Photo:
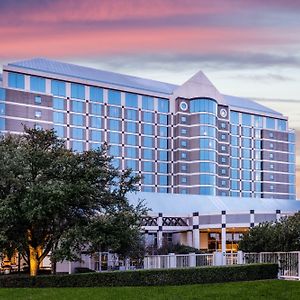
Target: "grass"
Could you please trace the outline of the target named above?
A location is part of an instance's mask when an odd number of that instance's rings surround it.
[[[239,282],[216,284],[191,285],[179,286],[151,287],[125,287],[103,288],[46,288],[36,289],[28,288],[18,289],[4,288],[0,289],[0,299],[14,300],[23,299],[21,300],[56,299],[62,300],[99,299],[103,300],[112,299],[138,299],[142,300],[151,299],[151,300],[174,299],[178,300],[183,299],[218,299],[227,300],[237,299],[241,300],[245,299],[250,300],[268,299],[273,300],[282,299],[293,300],[300,299],[300,282],[294,281],[270,280],[263,281]]]

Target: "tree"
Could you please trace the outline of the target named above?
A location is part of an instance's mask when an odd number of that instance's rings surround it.
[[[117,249],[123,242],[120,232],[125,232],[129,241],[132,236],[139,234],[139,225],[137,221],[146,211],[142,204],[136,207],[130,206],[126,198],[127,193],[136,190],[136,183],[140,180],[128,170],[122,172],[112,166],[112,157],[108,156],[106,144],[97,150],[80,153],[75,153],[67,149],[63,140],[59,140],[52,129],[47,131],[25,128],[25,134],[20,136],[8,135],[0,139],[0,251],[8,254],[17,249],[29,265],[31,275],[35,276],[43,259],[51,252],[54,261],[65,258],[76,259],[77,252],[84,245],[93,250],[96,246]],[[126,224],[127,228],[115,228]]]
[[[239,249],[246,252],[261,252],[292,251],[300,251],[300,213],[296,213],[295,215],[287,217],[282,218],[276,222],[265,222],[258,225],[250,229],[249,232],[244,235],[239,244]]]

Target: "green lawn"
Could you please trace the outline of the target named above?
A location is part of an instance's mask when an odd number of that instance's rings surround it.
[[[99,299],[103,300],[110,299],[159,299],[174,299],[178,300],[183,299],[220,299],[224,300],[229,299],[245,299],[249,300],[268,299],[272,300],[283,299],[291,300],[300,299],[300,282],[292,281],[266,280],[264,281],[242,282],[218,284],[214,284],[179,286],[153,287],[127,287],[105,288],[65,288],[17,289],[0,289],[0,299],[11,299],[15,300],[20,299],[24,300],[49,299],[57,299],[61,300],[70,299],[74,300],[81,299],[89,300],[94,299]]]

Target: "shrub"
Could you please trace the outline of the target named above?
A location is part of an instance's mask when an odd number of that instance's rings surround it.
[[[278,268],[278,264],[252,264],[248,265],[225,266],[213,267],[204,267],[180,269],[139,270],[135,271],[121,271],[97,273],[62,275],[40,276],[35,277],[21,276],[0,276],[0,287],[79,287],[114,286],[147,286],[196,284],[205,283],[216,283],[234,281],[242,281],[253,280],[272,279],[277,278]]]
[[[91,273],[95,272],[94,270],[84,267],[76,267],[75,269],[75,273]]]

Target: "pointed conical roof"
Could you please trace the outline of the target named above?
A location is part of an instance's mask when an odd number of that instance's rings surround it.
[[[190,99],[193,98],[205,97],[212,98],[218,101],[219,102],[223,102],[223,97],[216,88],[205,75],[202,71],[199,71],[182,85],[175,89],[173,93],[173,96],[175,99],[179,97]]]

